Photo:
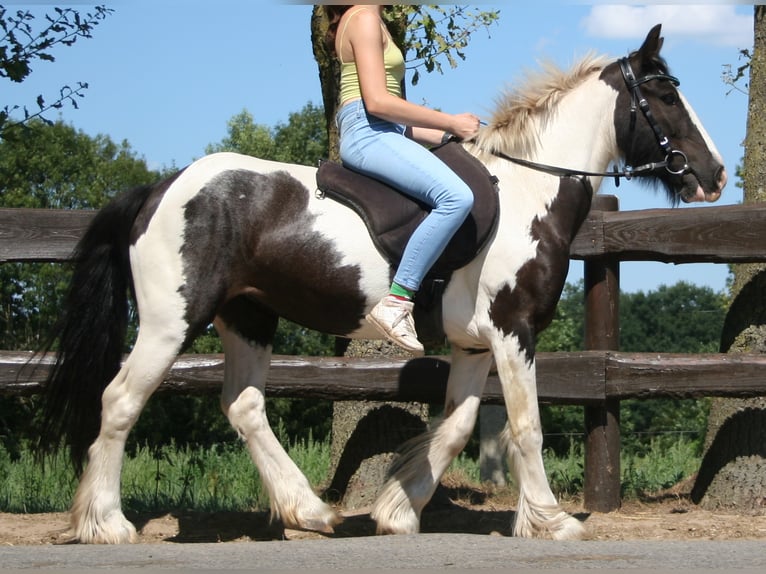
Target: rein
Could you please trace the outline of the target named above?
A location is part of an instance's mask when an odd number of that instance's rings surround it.
[[[676,77],[666,74],[649,74],[637,80],[627,57],[621,58],[619,63],[622,74],[631,95],[631,106],[630,131],[635,132],[637,111],[640,109],[653,131],[660,147],[665,154],[665,159],[657,162],[652,162],[636,167],[625,165],[622,170],[618,170],[616,164],[612,171],[606,172],[595,172],[573,169],[545,164],[510,156],[500,151],[491,151],[492,154],[502,159],[539,171],[562,177],[582,176],[613,177],[617,187],[620,183],[620,177],[629,181],[632,177],[650,173],[664,167],[671,175],[682,175],[690,171],[687,157],[682,151],[673,149],[651,111],[648,103],[641,93],[640,85],[653,80],[669,81],[675,86],[681,84]],[[682,165],[681,169],[673,169],[674,160],[679,160]]]

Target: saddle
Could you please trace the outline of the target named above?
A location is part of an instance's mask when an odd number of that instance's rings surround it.
[[[426,276],[415,298],[414,316],[420,340],[425,343],[440,344],[444,342],[442,322],[442,296],[453,271],[469,263],[484,247],[496,228],[499,216],[498,180],[475,158],[456,142],[449,142],[431,149],[433,153],[448,165],[474,192],[474,204],[471,212]],[[374,245],[393,268],[398,267],[406,244],[415,229],[429,213],[430,207],[404,194],[380,181],[358,173],[335,162],[325,161],[320,164],[317,174],[317,187],[322,194],[349,207],[359,215],[367,226]]]
[[[349,207],[359,215],[367,226],[374,244],[383,257],[396,269],[408,240],[416,228],[429,213],[430,208],[380,181],[354,171],[336,162],[324,161],[320,164],[317,174],[317,187],[322,194]],[[474,192],[473,209],[429,272],[427,278],[446,279],[455,270],[469,263],[482,249],[494,230],[499,217],[499,202],[497,190],[497,178],[491,175],[483,165],[455,142],[449,142],[430,150],[448,165]]]

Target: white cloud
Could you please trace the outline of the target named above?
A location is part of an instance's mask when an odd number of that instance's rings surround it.
[[[663,35],[667,37],[681,37],[692,38],[702,43],[747,48],[751,47],[753,42],[753,7],[738,10],[735,5],[678,5],[655,4],[647,6],[627,5],[593,5],[589,14],[581,23],[589,37],[617,39],[643,39],[650,28],[656,24],[661,23],[663,27]]]

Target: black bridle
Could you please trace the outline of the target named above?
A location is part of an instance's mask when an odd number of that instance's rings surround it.
[[[643,97],[640,86],[645,83],[656,80],[671,82],[675,87],[681,84],[676,77],[666,74],[649,74],[640,78],[636,79],[628,58],[621,58],[618,62],[625,82],[631,95],[630,118],[630,133],[635,134],[637,114],[639,108],[653,131],[659,146],[665,154],[665,159],[658,162],[652,162],[636,167],[626,165],[619,171],[616,166],[612,172],[592,172],[566,168],[544,164],[510,156],[500,151],[492,151],[493,155],[520,165],[543,172],[563,177],[582,176],[613,177],[618,187],[620,178],[630,179],[635,176],[646,174],[663,168],[672,175],[682,175],[690,171],[687,156],[680,150],[673,149],[651,111],[648,101]],[[673,169],[674,162],[682,165],[680,169]]]
[[[688,160],[683,151],[673,149],[653,115],[648,102],[643,96],[640,89],[640,85],[654,80],[669,81],[676,87],[681,84],[677,78],[668,74],[649,74],[637,80],[627,57],[619,60],[620,68],[627,86],[631,93],[630,122],[630,129],[631,133],[635,132],[637,109],[640,109],[653,131],[660,147],[665,154],[665,159],[662,166],[672,175],[682,175],[689,171]],[[680,159],[681,169],[673,169],[672,165],[674,158]]]

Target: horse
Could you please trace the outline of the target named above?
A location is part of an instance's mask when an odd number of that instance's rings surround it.
[[[73,276],[56,334],[60,346],[47,378],[41,453],[68,445],[80,477],[71,509],[71,539],[83,543],[125,543],[137,540],[136,530],[121,510],[120,479],[126,438],[150,395],[157,389],[176,358],[211,322],[221,337],[225,358],[220,407],[247,446],[269,495],[272,518],[291,528],[330,532],[340,519],[338,513],[322,500],[276,439],[266,418],[264,391],[279,316],[310,328],[345,338],[378,339],[377,331],[365,321],[365,314],[388,290],[393,269],[376,248],[362,219],[346,206],[317,195],[316,168],[272,162],[233,153],[217,153],[199,159],[163,181],[120,194],[97,213],[75,250]],[[464,448],[474,428],[483,388],[494,360],[502,387],[508,418],[503,435],[519,498],[512,531],[515,536],[572,539],[583,537],[584,525],[561,508],[547,481],[542,456],[542,436],[535,377],[535,338],[550,322],[566,279],[571,243],[611,162],[625,162],[621,173],[664,190],[670,203],[718,200],[727,178],[722,159],[659,52],[663,43],[660,24],[650,31],[639,49],[617,60],[589,55],[567,72],[552,66],[528,77],[518,88],[500,95],[496,109],[475,139],[460,144],[496,177],[500,215],[489,241],[474,258],[453,273],[443,293],[443,327],[452,351],[442,420],[404,446],[370,512],[379,533],[418,533],[421,513],[452,460]],[[140,325],[132,351],[122,360],[130,298],[134,298]],[[591,185],[563,185],[562,181],[577,176]]]

